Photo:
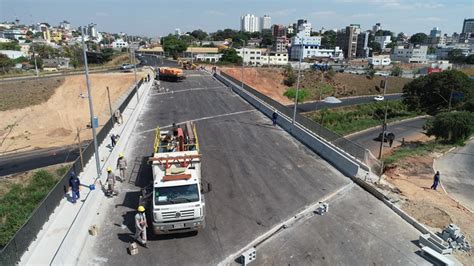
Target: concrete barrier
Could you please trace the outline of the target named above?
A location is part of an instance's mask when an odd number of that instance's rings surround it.
[[[330,163],[343,174],[349,177],[353,177],[356,176],[359,170],[359,164],[333,147],[333,145],[318,137],[310,131],[297,123],[294,126],[290,118],[283,114],[279,113],[277,120],[278,125],[298,140]],[[214,77],[223,83],[265,115],[270,118],[271,118],[274,111],[273,107],[245,90],[241,90],[240,86],[230,81],[224,77],[216,73]]]

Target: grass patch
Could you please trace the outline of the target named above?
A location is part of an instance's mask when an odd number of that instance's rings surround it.
[[[363,130],[371,127],[380,125],[384,118],[385,106],[385,102],[376,102],[372,103],[364,104],[354,106],[343,107],[331,109],[326,109],[304,114],[309,118],[342,135],[346,135],[355,132]],[[406,106],[402,102],[401,100],[388,101],[387,121],[392,122],[421,115],[421,113],[408,111]]]
[[[34,210],[49,192],[61,177],[66,173],[70,166],[63,166],[53,171],[41,170],[35,172],[31,179],[24,183],[20,183],[10,184],[9,191],[0,197],[0,247],[5,246],[17,231],[26,221]]]
[[[0,111],[3,111],[15,109],[19,109],[40,104],[47,101],[55,93],[56,89],[66,82],[64,77],[52,77],[50,78],[35,80],[26,80],[6,82],[0,86]]]
[[[391,154],[386,156],[383,161],[386,168],[394,165],[398,162],[408,157],[423,156],[433,152],[442,152],[447,150],[453,146],[452,144],[448,144],[434,140],[422,143],[418,141],[414,142],[407,142],[405,146],[402,146],[395,149]]]

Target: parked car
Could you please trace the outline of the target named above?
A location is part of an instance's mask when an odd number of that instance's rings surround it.
[[[394,140],[395,138],[395,137],[394,133],[388,131],[384,131],[384,142],[386,142],[390,140],[390,139]],[[381,133],[373,140],[380,141],[381,141],[382,137],[382,133]]]
[[[384,96],[378,95],[374,97],[374,101],[383,101],[384,100]]]
[[[133,69],[134,65],[132,64],[124,64],[119,68],[122,70],[129,70]]]

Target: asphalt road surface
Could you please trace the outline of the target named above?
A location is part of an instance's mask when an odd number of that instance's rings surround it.
[[[127,147],[126,155],[129,159],[129,167],[125,182],[119,185],[119,196],[111,200],[95,218],[101,233],[88,239],[78,260],[79,265],[87,263],[113,265],[214,265],[238,250],[273,226],[294,215],[297,211],[346,185],[352,181],[278,127],[273,127],[270,120],[254,109],[235,94],[208,75],[198,71],[187,71],[188,77],[185,81],[176,83],[161,82],[165,92],[152,91],[137,121],[137,125]],[[151,183],[151,169],[146,163],[147,157],[151,155],[156,126],[165,127],[174,122],[181,123],[192,119],[196,123],[201,148],[203,168],[202,172],[203,180],[212,184],[212,191],[206,195],[206,229],[198,234],[181,234],[156,237],[149,232],[149,249],[140,248],[138,256],[130,256],[126,250],[132,239],[134,228],[133,218],[136,212],[140,188]],[[367,241],[354,235],[342,224],[334,224],[333,245],[350,241],[360,249],[367,258],[381,256],[370,251],[376,246],[380,245],[380,241]],[[410,241],[418,238],[410,225],[397,225],[396,238],[391,242],[401,252],[390,255],[391,261],[413,256],[414,247]],[[386,207],[380,210],[380,216],[376,219],[384,225],[393,223],[392,211]],[[374,219],[369,215],[345,215],[341,209],[341,220],[361,219],[358,223],[368,223]],[[366,198],[360,203],[350,198],[351,204],[362,204],[358,207],[367,212],[371,211],[366,202],[379,202],[374,198],[362,191]],[[339,264],[349,260],[340,250],[334,250],[332,254],[326,254]],[[372,230],[370,239],[379,239],[379,234],[388,235]]]
[[[340,98],[341,103],[336,103],[316,102],[312,102],[308,103],[298,104],[297,109],[298,112],[307,112],[319,110],[325,108],[329,108],[327,109],[345,106],[357,105],[362,104],[374,102],[374,95],[371,96],[362,96],[346,98]],[[401,94],[391,94],[385,96],[385,100],[396,100],[401,99]],[[293,104],[289,107],[293,108]]]
[[[424,134],[423,125],[425,124],[427,117],[421,117],[413,119],[391,123],[387,125],[387,131],[394,133],[395,139],[392,148],[402,145],[401,144],[404,137],[406,140],[419,134]],[[380,141],[375,140],[381,132],[382,129],[381,126],[372,129],[349,135],[347,138],[359,144],[372,152],[373,155],[378,156],[380,147]],[[384,149],[391,149],[388,142],[384,142]]]
[[[70,162],[74,161],[80,155],[77,146],[67,146],[65,147],[42,149],[30,151],[14,153],[6,155],[0,157],[0,176],[10,175],[16,173],[23,172],[56,164]]]
[[[458,148],[435,160],[435,169],[440,171],[441,181],[449,195],[460,201],[464,205],[474,212],[474,140],[471,140],[463,147]]]

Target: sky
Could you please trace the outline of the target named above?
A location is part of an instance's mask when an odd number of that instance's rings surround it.
[[[313,30],[325,29],[340,29],[352,23],[361,25],[362,30],[371,29],[376,22],[381,22],[383,29],[410,34],[421,32],[428,33],[434,27],[440,28],[443,33],[461,32],[464,18],[474,18],[474,0],[333,0],[329,1],[311,0],[193,0],[136,0],[130,1],[116,0],[0,0],[0,21],[12,21],[18,18],[21,23],[30,24],[38,22],[47,22],[53,26],[64,20],[71,22],[73,26],[85,25],[95,22],[98,30],[115,33],[122,32],[157,38],[173,32],[175,28],[179,28],[184,32],[200,29],[209,32],[227,28],[240,29],[240,16],[249,13],[258,16],[268,15],[272,16],[272,24],[290,24],[301,18],[307,19],[312,24]]]

